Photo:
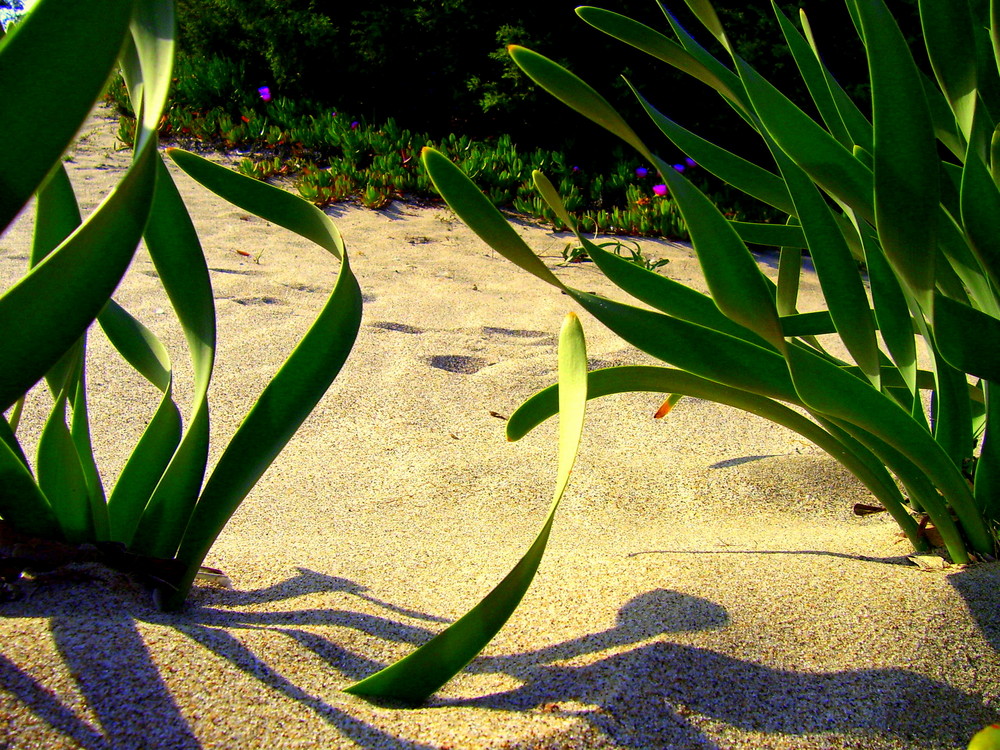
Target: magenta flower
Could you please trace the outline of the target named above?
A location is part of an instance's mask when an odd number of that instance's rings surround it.
[[[263,86],[258,88],[259,95],[265,103],[271,102],[272,96],[269,87]]]
[[[666,184],[659,184],[654,186],[653,187],[653,192],[658,196],[663,197],[667,195],[668,191]]]
[[[686,168],[686,164],[676,164],[672,165],[673,169],[679,173],[680,173],[684,172]]]
[[[685,163],[688,168],[693,168],[697,166],[696,161],[689,157],[685,159]]]
[[[352,130],[357,129],[360,125],[359,121],[353,121],[350,126]]]
[[[639,167],[635,169],[635,174],[640,178],[645,178],[648,174],[648,169],[644,167]]]

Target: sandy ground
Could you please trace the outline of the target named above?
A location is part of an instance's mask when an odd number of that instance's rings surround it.
[[[592,401],[578,464],[541,569],[521,607],[481,657],[423,707],[377,706],[340,692],[352,682],[404,655],[466,611],[506,573],[535,537],[550,498],[556,465],[555,424],[545,424],[517,444],[504,441],[502,416],[555,378],[557,332],[571,301],[493,254],[444,208],[396,204],[381,213],[344,205],[329,209],[347,242],[366,299],[361,335],[343,374],[231,521],[206,561],[230,574],[233,590],[199,584],[181,614],[159,614],[144,591],[119,574],[94,567],[30,584],[24,600],[0,605],[0,747],[7,748],[883,748],[964,748],[972,732],[1000,717],[998,565],[922,572],[905,559],[911,550],[885,515],[856,518],[850,508],[869,499],[864,489],[821,451],[780,427],[710,403],[687,399],[663,422],[651,418],[661,399],[653,393]],[[338,269],[328,254],[215,198],[179,175],[212,272],[221,336],[212,397],[215,454],[323,303]],[[94,333],[91,396],[101,464],[111,483],[155,406],[156,394],[115,359]],[[160,335],[174,353],[180,403],[190,390],[182,336],[142,249],[116,298]],[[96,116],[68,163],[84,209],[93,208],[127,163],[128,153],[113,150],[114,123]],[[582,313],[593,367],[648,361]],[[22,272],[29,249],[29,214],[0,239],[0,282],[5,287]],[[688,248],[643,240],[644,252],[672,259],[663,272],[690,281],[698,271]],[[521,223],[517,228],[552,267],[568,238]],[[555,269],[578,289],[614,293],[592,264]],[[42,414],[45,399],[35,398],[29,417]]]

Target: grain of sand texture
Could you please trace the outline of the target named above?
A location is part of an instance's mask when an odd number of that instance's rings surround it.
[[[998,564],[927,572],[907,563],[909,548],[886,517],[855,518],[851,506],[869,499],[863,488],[821,451],[780,427],[710,403],[685,399],[666,420],[654,421],[655,393],[592,401],[578,464],[539,573],[519,610],[481,657],[422,708],[375,705],[341,692],[349,683],[406,654],[466,611],[508,571],[537,533],[550,498],[556,468],[555,424],[547,423],[516,444],[504,441],[502,416],[556,377],[556,334],[571,301],[493,254],[444,208],[396,204],[381,213],[343,205],[329,209],[347,242],[366,299],[361,334],[344,372],[227,527],[206,561],[232,577],[233,590],[200,583],[181,614],[158,613],[146,592],[122,575],[92,566],[31,582],[22,600],[0,605],[0,748],[178,748],[963,748],[974,730],[1000,718]],[[201,235],[215,290],[221,334],[217,372],[212,392],[214,456],[325,299],[338,269],[326,253],[219,200],[182,175],[177,179]],[[112,480],[155,405],[156,394],[116,361],[94,333],[91,387],[100,462]],[[116,298],[164,338],[174,353],[180,404],[190,389],[182,339],[148,257],[141,249]],[[85,211],[95,206],[128,161],[127,152],[113,150],[115,124],[98,111],[68,163]],[[592,367],[649,361],[583,314]],[[0,273],[5,287],[23,271],[32,219],[27,215],[0,240]],[[644,240],[643,251],[672,259],[664,273],[688,281],[697,273],[690,249]],[[553,267],[568,239],[529,224],[516,227]],[[577,288],[613,293],[592,264],[554,269]],[[814,299],[817,285],[807,278],[803,292]]]

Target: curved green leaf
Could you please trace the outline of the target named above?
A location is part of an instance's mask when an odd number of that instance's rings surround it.
[[[0,90],[4,91],[3,115],[0,119],[0,143],[8,144],[0,152],[0,231],[7,226],[51,172],[85,120],[111,73],[126,36],[134,4],[129,0],[116,0],[102,4],[100,12],[77,0],[39,0],[28,15],[0,43]],[[30,137],[31,148],[12,147]]]
[[[335,226],[321,210],[275,187],[255,181],[192,154],[174,149],[169,155],[186,173],[233,204],[306,237],[342,260],[336,285],[319,316],[268,385],[235,434],[209,478],[183,532],[177,556],[188,568],[176,591],[162,591],[161,605],[168,609],[179,607],[205,555],[229,518],[327,390],[348,357],[361,324],[361,291],[349,264],[343,241]],[[162,504],[147,509],[142,524],[176,524],[177,508]]]
[[[561,387],[558,398],[559,418],[559,468],[553,500],[540,532],[527,552],[504,579],[478,604],[460,619],[408,656],[375,674],[347,688],[345,692],[368,697],[392,698],[414,703],[423,701],[468,664],[492,639],[510,617],[528,589],[541,561],[558,507],[567,486],[582,434],[588,383],[586,347],[582,329],[576,316],[570,312],[562,329],[559,346],[559,379]]]
[[[532,80],[562,102],[626,142],[652,162],[652,154],[618,112],[596,91],[572,73],[548,58],[523,47],[512,45],[508,49],[511,58]]]

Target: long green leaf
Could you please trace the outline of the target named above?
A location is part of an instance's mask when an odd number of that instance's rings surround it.
[[[142,437],[152,454],[148,460],[138,458],[139,447],[127,467],[135,471],[123,473],[108,503],[120,538],[129,540],[135,549],[148,551],[176,548],[204,480],[209,450],[209,415],[208,394],[214,363],[216,335],[214,305],[206,261],[194,227],[170,174],[161,160],[158,170],[153,212],[145,230],[144,237],[158,275],[178,316],[188,343],[195,379],[188,427],[181,438],[179,422],[174,425],[165,397],[156,416],[163,414],[163,426],[149,427]],[[153,509],[151,516],[172,515],[178,520],[168,525],[145,523],[138,534],[141,515],[147,506]]]
[[[517,564],[484,599],[460,619],[408,656],[375,674],[347,688],[345,692],[369,697],[392,698],[414,703],[423,701],[463,668],[488,644],[509,618],[525,594],[540,564],[557,510],[568,483],[582,434],[587,396],[587,360],[584,336],[578,318],[570,312],[562,329],[559,346],[559,465],[554,496],[547,516],[535,541]]]
[[[828,363],[812,353],[797,347],[788,347],[788,361],[796,389],[807,408],[857,427],[893,446],[913,464],[923,468],[929,478],[941,491],[958,516],[973,548],[992,555],[993,541],[977,512],[968,486],[950,458],[924,429],[905,411],[893,404],[868,384]],[[961,557],[965,550],[949,549],[952,554]],[[942,519],[934,519],[939,526],[946,522]]]
[[[856,143],[848,130],[831,92],[830,81],[832,77],[807,41],[780,9],[775,0],[771,0],[772,7],[789,49],[809,93],[821,117],[833,136],[846,148],[852,149]]]
[[[879,351],[875,333],[875,322],[857,264],[823,196],[801,169],[779,152],[774,156],[789,187],[827,305],[842,342],[870,381],[878,389],[880,370]]]
[[[513,61],[536,83],[565,104],[620,138],[630,145],[650,161],[654,160],[652,154],[638,136],[615,109],[596,91],[572,73],[548,58],[523,47],[512,45],[507,49]]]
[[[576,9],[577,16],[595,28],[681,70],[716,90],[734,104],[741,105],[746,101],[737,77],[718,65],[710,67],[682,47],[659,32],[626,16],[596,7],[583,6]]]
[[[935,339],[938,349],[946,361],[960,371],[994,382],[1000,382],[1000,320],[951,299],[939,293],[934,296],[934,313],[933,324]]]
[[[684,177],[661,162],[661,174],[684,218],[704,275],[716,305],[730,319],[757,334],[778,350],[784,349],[784,340],[776,309],[773,284],[763,276],[755,260],[732,226],[704,194],[692,186]]]
[[[976,57],[969,52],[977,47],[968,2],[951,2],[944,0],[920,0],[919,5],[920,20],[929,59],[937,81],[947,97],[954,115],[966,140],[971,140],[977,88],[977,68]]]
[[[113,0],[102,4],[99,13],[90,5],[73,0],[39,0],[28,15],[0,43],[0,88],[4,96],[0,121],[0,143],[7,144],[0,151],[0,231],[7,226],[45,179],[75,136],[108,79],[125,39],[134,4],[128,0]],[[31,148],[16,148],[14,144],[22,143],[29,137]]]
[[[921,306],[929,310],[935,277],[935,259],[939,196],[939,162],[933,127],[919,73],[900,30],[882,0],[858,0],[857,7],[863,28],[871,78],[875,132],[874,149],[875,165],[874,174],[875,220],[881,244],[894,269],[902,277]]]
[[[829,133],[742,60],[736,57],[739,71],[756,111],[768,133],[783,151],[821,187],[832,196],[852,207],[867,218],[873,218],[872,193],[872,173]]]
[[[633,87],[633,91],[654,123],[681,151],[695,160],[700,166],[739,190],[787,213],[794,213],[794,208],[786,186],[779,177],[757,165],[713,144],[679,125],[664,115]]]
[[[335,226],[321,210],[282,190],[253,180],[187,152],[172,150],[169,155],[190,176],[236,205],[314,241],[342,261],[336,285],[319,316],[262,393],[225,450],[205,486],[184,531],[176,556],[188,566],[176,592],[165,592],[161,605],[170,610],[180,605],[203,558],[229,518],[327,390],[348,357],[361,324],[361,291],[349,264],[343,241]],[[148,508],[142,523],[175,523],[176,507]]]

